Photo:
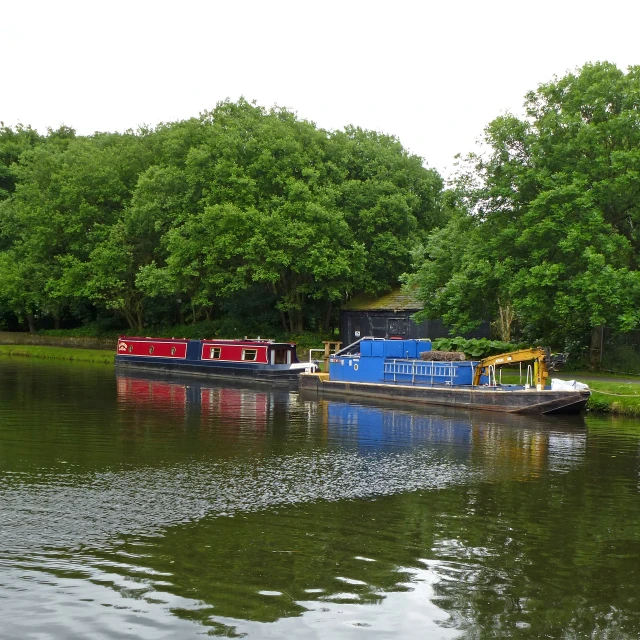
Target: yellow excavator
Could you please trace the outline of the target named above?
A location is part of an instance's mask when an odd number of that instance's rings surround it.
[[[473,379],[473,385],[478,386],[482,375],[487,375],[491,366],[510,364],[529,361],[533,361],[534,365],[533,372],[533,377],[537,390],[541,390],[545,388],[546,380],[549,375],[547,363],[551,361],[549,348],[539,348],[534,348],[515,351],[488,357],[480,361],[475,369]]]

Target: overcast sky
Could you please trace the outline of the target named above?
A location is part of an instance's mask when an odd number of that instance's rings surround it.
[[[223,2],[219,0],[137,1],[0,0],[0,41],[3,61],[0,88],[0,118],[6,125],[29,124],[41,130],[65,123],[83,134],[127,129],[190,117],[213,108],[218,100],[243,96],[266,106],[286,106],[322,127],[334,129],[352,124],[397,135],[405,146],[446,175],[451,169],[455,153],[472,151],[486,123],[506,110],[521,114],[524,92],[588,61],[609,60],[622,68],[640,63],[639,0],[602,2],[567,0],[520,2],[516,0],[454,1],[274,1]]]

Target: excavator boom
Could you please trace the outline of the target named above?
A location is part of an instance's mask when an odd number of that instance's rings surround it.
[[[547,363],[550,358],[548,349],[538,348],[530,348],[497,355],[486,358],[479,362],[474,371],[473,385],[479,385],[481,377],[488,369],[491,366],[502,365],[530,361],[534,361],[534,377],[536,381],[536,385],[538,389],[543,389],[546,383],[548,376],[548,370]]]

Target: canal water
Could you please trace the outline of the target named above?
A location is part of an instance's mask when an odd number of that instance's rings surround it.
[[[191,380],[117,375],[111,367],[1,359],[0,364],[0,637],[14,639],[177,639],[210,636],[261,638],[625,638],[640,638],[640,422],[605,418],[532,418],[307,398],[290,389],[195,382]]]

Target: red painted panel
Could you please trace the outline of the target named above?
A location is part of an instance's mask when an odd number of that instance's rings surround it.
[[[120,338],[118,341],[117,353],[123,355],[172,358],[181,359],[186,359],[187,343],[169,340],[153,339],[146,339],[148,340]]]
[[[210,353],[212,348],[220,348],[221,352],[219,359],[223,361],[243,361],[242,354],[244,349],[252,349],[257,351],[255,360],[246,360],[246,362],[267,363],[267,346],[251,343],[240,343],[232,344],[221,342],[208,341],[203,343],[201,355],[201,359],[206,360],[210,360]]]

